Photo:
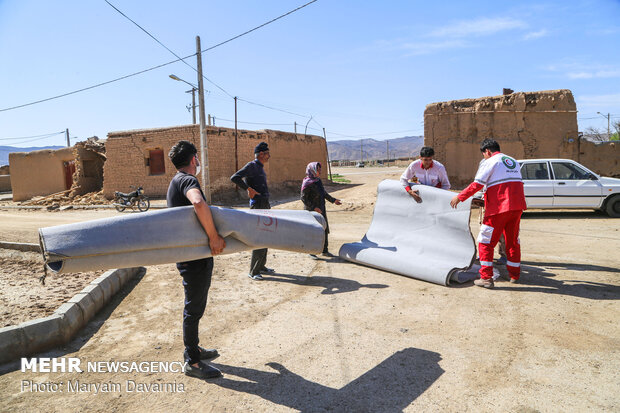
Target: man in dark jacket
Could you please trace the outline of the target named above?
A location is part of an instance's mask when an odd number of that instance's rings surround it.
[[[264,170],[264,164],[270,159],[270,154],[268,146],[266,142],[261,142],[254,148],[255,159],[247,164],[230,177],[231,181],[241,188],[247,191],[250,201],[250,209],[270,209],[269,194],[266,174]],[[249,277],[254,280],[263,280],[262,274],[266,274],[273,273],[275,270],[265,267],[268,249],[264,248],[262,249],[253,250],[250,268]]]

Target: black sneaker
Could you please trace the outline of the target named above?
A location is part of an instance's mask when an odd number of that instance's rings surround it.
[[[205,349],[199,346],[199,352],[201,361],[202,360],[206,360],[215,358],[219,356],[218,350],[214,349]]]
[[[263,276],[262,278],[261,274],[253,274],[249,273],[248,276],[250,278],[253,280],[263,280]]]
[[[275,272],[275,270],[271,268],[264,267],[258,272],[261,274],[274,274]]]
[[[185,375],[202,379],[216,378],[223,376],[220,370],[203,362],[199,362],[197,367],[187,364],[184,369]]]

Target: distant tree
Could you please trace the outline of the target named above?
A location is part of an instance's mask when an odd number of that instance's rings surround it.
[[[620,139],[620,120],[617,120],[613,122],[613,128],[615,129],[615,133],[612,134],[609,138],[610,141],[619,141]]]
[[[591,141],[598,142],[603,142],[608,141],[607,134],[603,132],[597,128],[593,127],[589,127],[585,129],[584,137],[589,140]]]

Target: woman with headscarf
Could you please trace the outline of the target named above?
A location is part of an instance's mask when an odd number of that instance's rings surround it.
[[[303,180],[301,188],[301,199],[306,210],[321,213],[325,219],[326,223],[325,236],[325,240],[322,255],[328,257],[334,257],[328,250],[328,241],[329,227],[326,214],[325,201],[326,200],[337,205],[341,205],[341,201],[330,196],[325,190],[320,178],[321,170],[321,164],[318,162],[310,162],[306,168],[306,176]],[[310,254],[313,259],[318,259],[316,255]]]

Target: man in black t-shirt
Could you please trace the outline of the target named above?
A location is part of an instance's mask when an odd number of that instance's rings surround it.
[[[186,375],[205,379],[219,377],[223,374],[218,369],[200,360],[215,358],[219,353],[214,349],[208,350],[198,346],[199,340],[198,336],[199,322],[205,311],[208,292],[211,282],[213,266],[213,257],[177,263],[177,268],[182,276],[185,295],[183,318],[183,337],[185,348],[184,357],[186,364],[185,371]],[[212,215],[196,177],[200,169],[196,148],[191,142],[182,140],[172,147],[169,153],[169,157],[178,171],[171,181],[167,193],[167,204],[169,208],[192,205],[198,218],[208,237],[209,246],[213,256],[222,252],[226,245],[224,240],[218,233],[213,221]]]

